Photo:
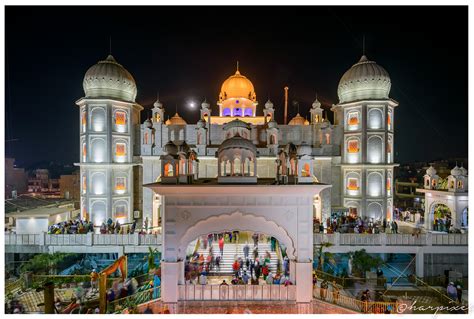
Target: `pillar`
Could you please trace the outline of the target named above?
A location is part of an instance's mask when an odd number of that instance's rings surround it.
[[[416,253],[416,276],[419,277],[424,277],[424,252],[422,248]]]
[[[54,283],[52,282],[47,282],[44,286],[44,304],[45,314],[53,314],[55,313],[54,308]]]
[[[296,281],[296,265],[295,267],[296,261],[294,260],[290,260],[289,263],[289,271],[290,281],[293,283],[297,282]]]
[[[178,281],[179,275],[178,273],[180,268],[179,263],[181,262],[167,262],[163,261],[161,264],[161,276],[162,274],[161,283],[161,298],[163,303],[176,303],[178,299]]]
[[[184,285],[185,283],[184,268],[185,264],[184,261],[178,261],[178,285]]]
[[[312,271],[312,262],[296,262],[289,267],[294,266],[296,269],[296,303],[307,303],[312,302],[313,296]],[[290,272],[291,274],[291,267]]]

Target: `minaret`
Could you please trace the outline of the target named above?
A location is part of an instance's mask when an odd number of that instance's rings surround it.
[[[80,109],[80,136],[81,158],[80,162],[81,186],[81,216],[92,221],[95,226],[99,226],[110,218],[122,223],[129,222],[133,219],[133,211],[140,209],[134,202],[133,194],[134,174],[138,175],[138,163],[134,163],[134,155],[138,155],[140,151],[140,146],[135,144],[136,128],[132,123],[139,123],[140,112],[143,108],[135,102],[137,91],[135,82],[131,74],[110,55],[106,59],[95,64],[86,72],[83,82],[85,96],[76,102]]]
[[[337,115],[339,123],[343,125],[343,141],[341,145],[341,173],[343,177],[341,188],[343,196],[343,205],[349,208],[359,216],[371,218],[375,220],[391,220],[393,208],[393,168],[397,165],[393,163],[394,125],[394,110],[399,103],[389,98],[391,83],[387,71],[363,55],[358,63],[354,64],[341,78],[338,89],[339,103],[331,108]]]

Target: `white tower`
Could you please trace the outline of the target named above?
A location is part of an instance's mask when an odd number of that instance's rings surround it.
[[[136,134],[135,127],[140,121],[140,112],[143,108],[135,102],[137,91],[135,82],[131,74],[110,55],[106,59],[94,65],[86,72],[83,82],[85,96],[75,103],[80,107],[80,148],[81,158],[80,162],[81,186],[81,216],[90,220],[97,226],[109,218],[123,223],[133,219],[133,212],[139,205],[134,203],[134,172],[138,167],[133,156],[139,154],[140,143],[135,143]]]
[[[384,218],[391,219],[393,207],[393,167],[397,165],[393,164],[394,122],[394,109],[399,103],[389,98],[391,83],[389,75],[386,70],[363,55],[358,63],[354,64],[341,78],[338,88],[339,103],[332,108],[343,127],[343,140],[341,144],[341,164],[343,204],[357,212],[358,216],[382,220]]]

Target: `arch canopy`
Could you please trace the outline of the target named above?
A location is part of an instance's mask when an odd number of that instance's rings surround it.
[[[274,237],[287,248],[287,254],[290,259],[294,259],[296,252],[295,242],[284,228],[273,221],[265,219],[264,217],[251,214],[245,214],[239,211],[228,214],[211,216],[204,220],[198,222],[187,230],[180,240],[178,250],[178,259],[184,260],[186,256],[186,249],[190,242],[199,237],[211,233],[217,233],[236,230],[243,231],[249,231],[266,234]]]

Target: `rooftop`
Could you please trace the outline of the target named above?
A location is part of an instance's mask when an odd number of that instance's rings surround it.
[[[32,196],[28,194],[23,194],[14,199],[9,199],[5,200],[5,213],[7,214],[20,211],[20,212],[40,208],[56,208],[67,205],[74,205],[73,201],[65,199],[45,199],[38,197]]]

